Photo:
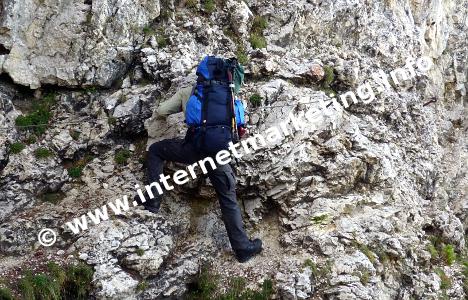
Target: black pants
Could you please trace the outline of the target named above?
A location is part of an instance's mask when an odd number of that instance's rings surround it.
[[[217,165],[217,169],[212,170],[207,163],[208,175],[210,180],[215,189],[220,205],[223,219],[232,248],[234,251],[247,248],[250,242],[244,229],[240,210],[236,198],[236,185],[235,176],[231,167],[229,164],[223,165]],[[163,167],[164,161],[172,161],[187,164],[192,164],[208,156],[198,152],[197,150],[191,143],[179,138],[168,139],[157,142],[153,144],[149,147],[148,160],[148,179],[150,183],[159,180],[160,176],[163,172]]]

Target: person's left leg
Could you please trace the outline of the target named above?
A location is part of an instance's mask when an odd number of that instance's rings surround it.
[[[251,243],[244,229],[241,213],[236,197],[236,185],[234,173],[230,165],[218,165],[215,170],[211,170],[208,174],[210,180],[215,189],[220,205],[223,219],[232,248],[235,252],[238,250],[247,248]]]

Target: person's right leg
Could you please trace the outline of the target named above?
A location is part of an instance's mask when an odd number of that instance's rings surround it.
[[[173,161],[188,164],[192,164],[199,159],[198,153],[190,143],[186,143],[183,139],[175,138],[173,139],[167,139],[154,143],[149,147],[147,157],[147,178],[148,184],[159,181],[160,176],[163,172],[164,161]],[[142,204],[149,210],[156,213],[159,209],[161,199],[161,195],[159,195],[158,191],[153,189],[154,198],[150,199],[146,192],[145,195],[146,202]]]

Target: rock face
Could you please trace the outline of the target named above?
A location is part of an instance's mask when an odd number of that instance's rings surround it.
[[[71,256],[94,267],[92,294],[99,299],[179,299],[191,292],[195,278],[205,264],[225,282],[234,277],[244,277],[253,290],[265,279],[273,279],[275,299],[466,299],[467,291],[461,263],[465,260],[468,221],[467,138],[466,116],[468,38],[467,3],[463,1],[416,1],[396,0],[371,3],[363,1],[217,1],[213,10],[205,2],[181,1],[136,1],[12,1],[0,3],[0,71],[8,75],[0,77],[0,267],[8,271],[11,258],[28,267],[28,259],[41,251]],[[137,208],[94,225],[89,218],[89,229],[74,234],[66,223],[126,195],[131,205],[136,186],[144,181],[144,150],[155,140],[184,135],[183,113],[172,115],[164,122],[151,115],[159,103],[193,81],[197,62],[207,53],[245,58],[246,84],[240,93],[246,104],[250,137],[263,133],[287,120],[289,132],[278,141],[243,156],[236,167],[239,199],[248,233],[265,241],[262,254],[245,264],[238,264],[232,255],[213,190],[205,177],[169,192],[157,216]],[[37,103],[52,91],[55,95],[47,127],[41,132],[16,126],[17,116],[35,113]],[[37,243],[37,233],[46,226],[58,232],[56,245],[46,249]],[[397,68],[405,68],[409,78],[390,76]],[[348,95],[345,109],[340,96],[350,91],[356,93],[356,102]],[[389,83],[375,81],[375,74],[387,74]],[[43,158],[36,153],[45,147],[53,154]],[[166,171],[171,173],[183,166],[170,163]],[[21,141],[25,147],[16,152],[13,143]],[[301,128],[290,116],[304,120]],[[258,49],[263,37],[267,45]]]
[[[0,70],[8,74],[16,83],[36,89],[43,85],[78,86],[95,85],[107,87],[125,74],[137,51],[143,35],[143,28],[160,15],[159,1],[139,1],[137,6],[133,1],[119,0],[62,1],[56,0],[38,0],[18,1],[12,0],[4,2],[0,22],[0,46],[5,49],[0,62]]]

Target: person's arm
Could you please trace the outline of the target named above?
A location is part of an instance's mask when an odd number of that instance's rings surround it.
[[[169,115],[183,111],[183,105],[190,96],[192,91],[192,87],[188,86],[190,87],[185,87],[176,92],[173,96],[168,99],[168,100],[161,103],[160,104],[156,111],[158,115],[158,117],[165,118]]]

